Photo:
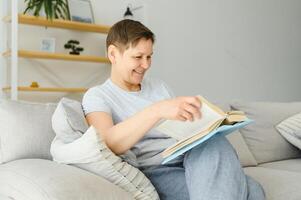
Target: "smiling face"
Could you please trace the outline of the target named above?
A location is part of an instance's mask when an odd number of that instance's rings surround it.
[[[141,90],[140,85],[146,72],[150,68],[151,62],[151,57],[153,53],[153,42],[151,39],[147,39],[141,38],[136,44],[135,46],[131,45],[126,49],[123,50],[111,44],[108,48],[108,56],[112,64],[111,76],[111,80],[120,87],[128,91],[137,91]]]

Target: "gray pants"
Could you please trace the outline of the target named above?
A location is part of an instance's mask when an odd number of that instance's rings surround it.
[[[142,169],[145,174],[151,181],[157,190],[161,200],[243,200],[264,200],[265,198],[264,192],[261,186],[254,180],[252,178],[245,175],[238,160],[234,149],[225,137],[218,136],[197,147],[196,147],[185,154],[183,162],[175,164],[165,165],[161,165],[154,168]]]

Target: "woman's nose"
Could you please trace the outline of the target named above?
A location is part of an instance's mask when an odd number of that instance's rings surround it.
[[[149,59],[142,59],[141,67],[145,68],[143,69],[148,69],[149,68],[151,63]]]

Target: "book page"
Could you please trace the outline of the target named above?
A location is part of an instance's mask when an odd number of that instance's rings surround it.
[[[172,120],[167,120],[158,125],[155,129],[165,134],[178,140],[181,140],[190,137],[207,129],[217,121],[225,118],[225,115],[221,114],[222,113],[217,112],[209,106],[206,102],[202,101],[202,106],[200,110],[202,117],[192,122],[188,121],[182,122],[184,121]]]
[[[162,152],[162,156],[165,157],[169,156],[170,155],[179,149],[184,147],[185,146],[190,144],[202,138],[208,134],[222,123],[223,119],[220,120],[213,124],[207,129],[183,140],[181,140],[175,144],[167,148]]]

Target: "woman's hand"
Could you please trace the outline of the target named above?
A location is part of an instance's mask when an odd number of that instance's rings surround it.
[[[185,121],[187,120],[192,121],[201,117],[200,109],[202,104],[199,98],[195,96],[185,96],[181,97],[177,97],[172,99],[160,101],[154,104],[154,110],[159,116],[159,118]]]

